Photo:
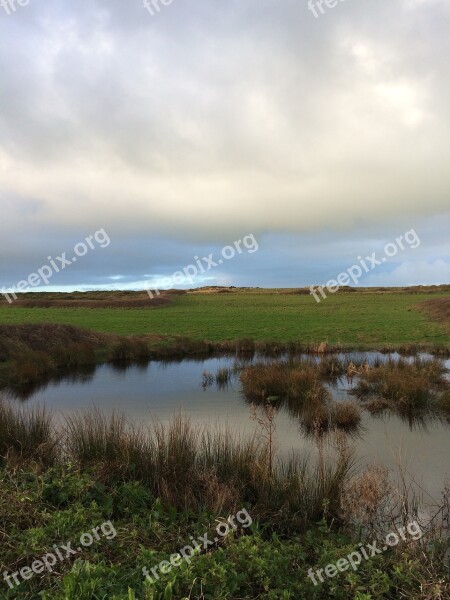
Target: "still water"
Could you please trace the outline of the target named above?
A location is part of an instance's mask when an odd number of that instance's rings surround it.
[[[26,399],[16,400],[29,406],[44,405],[58,416],[95,407],[106,413],[116,411],[139,423],[165,422],[181,412],[190,417],[192,422],[210,427],[225,426],[243,434],[252,434],[257,426],[251,418],[249,405],[242,396],[239,377],[234,377],[227,386],[220,388],[215,385],[202,387],[202,372],[207,371],[214,375],[219,368],[233,368],[234,358],[227,357],[201,360],[185,360],[174,362],[153,361],[143,366],[132,366],[124,368],[102,365],[89,374],[74,376],[50,383],[29,395]],[[355,446],[359,466],[374,463],[383,465],[391,469],[395,480],[399,460],[405,469],[426,492],[438,501],[445,482],[450,476],[450,422],[438,418],[406,419],[390,413],[374,417],[364,410],[361,427],[350,439]],[[315,442],[303,432],[297,420],[282,408],[276,416],[276,438],[279,457],[294,452],[315,455]],[[335,401],[356,400],[349,393],[349,383],[344,379],[330,387]],[[374,353],[353,356],[357,361],[363,358],[371,362],[376,358],[386,360],[387,356]],[[450,360],[445,365],[450,369]]]

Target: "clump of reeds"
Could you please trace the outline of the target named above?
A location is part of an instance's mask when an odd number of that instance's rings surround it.
[[[390,360],[360,374],[358,382],[354,389],[354,393],[361,398],[381,398],[387,400],[394,407],[401,408],[423,408],[433,401],[436,395],[436,390],[445,385],[444,375],[447,371],[440,360],[426,360],[416,357],[412,362],[401,359],[397,361]]]
[[[13,407],[10,403],[0,400],[0,459],[9,464],[18,465],[22,462],[32,460],[47,465],[52,464],[56,457],[56,439],[50,414],[43,408],[36,408],[30,409]]]
[[[114,416],[107,417],[95,411],[71,418],[67,421],[65,450],[71,461],[82,466],[102,466],[103,478],[128,478],[143,481],[156,496],[176,507],[186,509],[218,507],[229,510],[249,503],[253,506],[256,515],[276,515],[278,526],[300,526],[322,517],[324,506],[339,506],[341,490],[352,463],[351,455],[343,452],[321,467],[320,476],[315,468],[302,461],[276,462],[273,423],[259,435],[243,439],[227,431],[204,431],[180,416],[167,425],[157,425],[147,430],[137,429],[121,418]]]
[[[352,455],[342,449],[326,462],[322,455],[318,465],[309,464],[306,460],[295,459],[285,462],[277,460],[274,419],[275,409],[269,408],[269,413],[259,422],[260,432],[243,439],[227,430],[208,431],[192,425],[188,419],[179,416],[166,425],[158,424],[148,428],[137,427],[122,416],[104,414],[95,410],[69,417],[60,429],[61,439],[58,458],[62,463],[66,461],[82,469],[94,470],[104,482],[112,485],[119,480],[139,481],[146,485],[154,496],[175,507],[184,510],[210,509],[231,511],[250,504],[256,518],[266,518],[275,528],[289,530],[302,527],[323,517],[326,507],[326,516],[335,517],[341,502],[340,496],[352,463]],[[50,417],[42,408],[28,411],[3,403],[0,406],[0,455],[9,465],[31,460],[46,466],[54,462],[56,453],[55,434]]]
[[[210,386],[214,383],[214,377],[212,373],[206,370],[205,369],[202,373],[202,387],[205,389]]]
[[[149,361],[151,357],[151,352],[147,344],[144,340],[136,339],[122,339],[112,349],[109,359],[111,363],[118,363],[129,364],[135,362],[140,363]]]
[[[322,401],[328,394],[323,385],[319,380],[317,371],[314,365],[304,365],[295,362],[292,368],[288,368],[286,373],[285,394],[289,400],[299,400],[297,401],[311,400],[312,396],[317,399],[319,395]]]
[[[237,339],[235,349],[236,347],[236,355],[239,356],[245,355],[246,356],[253,356],[255,352],[255,341],[250,338]]]
[[[56,366],[50,355],[40,351],[29,351],[19,358],[13,361],[10,373],[9,382],[13,385],[18,387],[39,381],[48,377],[56,371]]]
[[[261,357],[265,357],[276,358],[284,354],[288,354],[289,353],[293,354],[298,353],[298,348],[295,344],[295,351],[293,347],[294,344],[288,344],[279,342],[257,342],[255,346],[257,354]]]
[[[326,393],[319,379],[320,373],[316,364],[310,361],[295,360],[293,361],[282,361],[267,363],[257,363],[243,369],[240,376],[244,395],[248,399],[254,401],[265,400],[269,397],[274,396],[287,400],[305,400],[311,392],[317,393],[320,389],[322,394]]]
[[[257,363],[245,368],[241,372],[240,378],[242,385],[242,390],[245,397],[250,400],[255,401],[265,400],[269,396],[275,396],[283,393],[285,385],[284,374],[284,369],[277,363],[271,363],[267,364],[261,363]]]
[[[300,423],[307,433],[318,433],[316,432],[324,433],[331,427],[331,413],[329,408],[326,404],[320,403],[313,403],[313,404],[306,406],[300,414]]]
[[[71,368],[95,364],[96,360],[96,355],[94,346],[85,342],[80,342],[82,343],[70,344],[64,348],[59,348],[51,352],[51,356],[57,367],[62,368]]]
[[[357,427],[361,420],[361,411],[358,405],[354,402],[336,402],[334,408],[334,421],[338,428],[349,429]]]
[[[420,350],[420,346],[417,344],[410,343],[412,344],[405,344],[401,345],[398,349],[398,353],[401,355],[409,356],[416,355],[418,354]]]
[[[385,513],[387,504],[391,497],[393,492],[388,469],[375,465],[369,465],[363,472],[359,473],[347,481],[344,488],[344,492],[342,496],[342,509],[343,517],[348,521],[365,528],[374,527]]]
[[[320,375],[325,378],[329,378],[333,379],[341,376],[345,374],[346,370],[345,366],[341,360],[336,357],[332,356],[325,356],[318,362],[318,370]]]
[[[441,345],[437,344],[431,348],[430,353],[435,356],[440,356],[445,358],[450,356],[450,347],[448,346]]]
[[[118,417],[113,413],[109,418],[96,409],[89,412],[66,417],[65,435],[66,449],[69,455],[74,458],[81,465],[109,463],[127,464],[130,453],[130,448],[134,443],[134,435],[129,429],[123,416]]]
[[[226,344],[220,343],[215,344],[202,340],[196,340],[188,338],[177,337],[158,346],[153,349],[152,356],[155,358],[168,358],[194,356],[211,356],[217,350],[218,353],[227,353],[229,349]]]
[[[224,387],[229,384],[232,376],[232,370],[228,368],[224,367],[226,368],[219,368],[217,372],[216,373],[215,378],[216,384],[220,387]]]
[[[314,351],[315,353],[322,354],[329,352],[333,352],[334,351],[329,345],[327,342],[321,342],[315,346]]]
[[[436,402],[437,408],[441,411],[445,413],[450,414],[450,389],[447,389],[441,393],[437,396]]]

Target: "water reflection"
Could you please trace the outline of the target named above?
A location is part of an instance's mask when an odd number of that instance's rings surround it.
[[[239,377],[242,369],[258,360],[271,362],[274,358],[255,354],[251,357],[247,355],[218,357],[203,359],[152,361],[147,364],[126,364],[104,365],[59,373],[57,377],[20,389],[8,390],[8,395],[31,406],[44,404],[57,414],[69,415],[76,411],[97,407],[106,413],[124,413],[136,422],[149,423],[156,419],[162,422],[168,422],[174,414],[182,411],[195,423],[207,426],[227,426],[244,434],[254,434],[255,424],[250,417],[250,403],[243,398]],[[450,475],[448,457],[450,453],[449,417],[426,411],[402,409],[395,412],[380,404],[357,401],[362,410],[360,423],[346,429],[354,440],[360,465],[376,462],[396,470],[398,452],[402,452],[410,470],[430,493],[439,494],[444,480]],[[280,398],[270,398],[276,410],[275,418],[277,445],[280,456],[290,456],[293,450],[301,456],[315,451],[313,440],[318,431],[311,426],[312,419],[307,406],[284,401]],[[375,353],[354,353],[320,357],[304,356],[297,357],[317,363],[323,361],[323,369],[329,372],[332,361],[337,359],[359,365],[367,363],[373,365],[377,361],[399,360],[399,355]],[[356,382],[348,380],[346,376],[334,373],[323,383],[330,394],[330,412],[339,403],[357,402],[350,393]],[[336,429],[328,416],[328,431]],[[203,372],[211,373],[204,386]],[[282,359],[293,360],[292,356],[283,355]],[[328,435],[325,426],[320,435]]]
[[[24,402],[40,392],[44,392],[49,386],[56,385],[63,382],[65,384],[74,386],[88,384],[93,380],[97,367],[94,365],[85,365],[67,369],[60,369],[57,373],[48,376],[42,377],[37,381],[25,382],[13,386],[8,384],[3,388],[2,392],[7,398],[16,399]]]

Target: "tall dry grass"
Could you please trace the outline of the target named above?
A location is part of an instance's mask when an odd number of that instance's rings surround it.
[[[322,395],[326,397],[326,391],[320,380],[320,373],[316,364],[308,360],[297,359],[271,362],[267,363],[259,362],[243,369],[240,376],[244,396],[249,400],[258,401],[273,397],[278,397],[282,399],[304,401],[312,393],[319,394],[319,388]]]
[[[43,408],[28,409],[15,407],[8,402],[0,400],[0,461],[16,467],[23,461],[33,460],[45,465],[53,464],[56,458],[56,445],[57,441],[51,415]]]
[[[208,430],[194,425],[187,419],[179,416],[167,424],[157,424],[149,428],[137,427],[116,415],[107,416],[96,410],[68,418],[65,430],[65,455],[73,462],[83,468],[96,468],[108,479],[131,479],[145,482],[156,496],[180,509],[189,509],[232,510],[247,503],[253,506],[257,514],[275,516],[278,526],[302,525],[322,517],[325,509],[335,516],[340,505],[340,494],[353,463],[352,453],[342,446],[329,461],[321,460],[321,467],[300,459],[283,462],[276,457],[273,435],[270,446],[265,436],[257,435],[243,438],[228,430]]]
[[[293,418],[298,419],[303,430],[308,434],[318,431],[322,433],[339,429],[350,431],[357,428],[361,420],[361,409],[353,402],[337,403],[332,401],[331,393],[324,384],[324,379],[335,379],[347,371],[348,365],[338,359],[331,357],[325,357],[319,362],[306,359],[295,359],[264,363],[258,363],[242,368],[240,374],[243,392],[246,399],[255,404],[264,406],[268,403],[278,408],[285,406]]]
[[[423,409],[434,405],[440,390],[444,389],[447,385],[445,379],[446,370],[442,362],[438,359],[426,360],[416,357],[412,362],[402,359],[395,361],[390,359],[384,363],[378,364],[359,375],[359,379],[353,391],[361,399],[379,398],[387,401],[388,405],[395,409]]]

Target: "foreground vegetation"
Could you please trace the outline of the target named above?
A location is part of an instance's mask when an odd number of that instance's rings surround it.
[[[11,589],[1,581],[0,597],[6,599],[83,600],[178,599],[322,599],[327,598],[364,600],[408,598],[442,600],[449,597],[448,570],[444,563],[445,545],[441,535],[402,545],[361,563],[357,571],[346,571],[315,586],[307,572],[337,561],[357,549],[359,542],[372,541],[376,535],[375,525],[381,522],[385,533],[393,526],[385,512],[386,482],[374,472],[354,476],[351,452],[342,439],[333,446],[338,458],[330,462],[323,447],[316,466],[304,461],[277,464],[262,436],[243,441],[222,433],[201,432],[179,418],[166,428],[158,427],[149,432],[137,429],[119,418],[106,418],[97,412],[73,418],[56,428],[45,411],[25,412],[0,403],[0,516],[1,570],[10,573],[27,566],[57,545],[72,541],[75,547],[80,534],[110,520],[118,534],[112,539],[100,539],[73,558],[59,562],[54,571],[41,573]],[[235,531],[151,584],[142,575],[142,567],[152,568],[206,532],[212,536],[217,519],[225,519],[245,507],[253,521],[251,529]],[[351,515],[358,515],[358,530],[351,525]]]

